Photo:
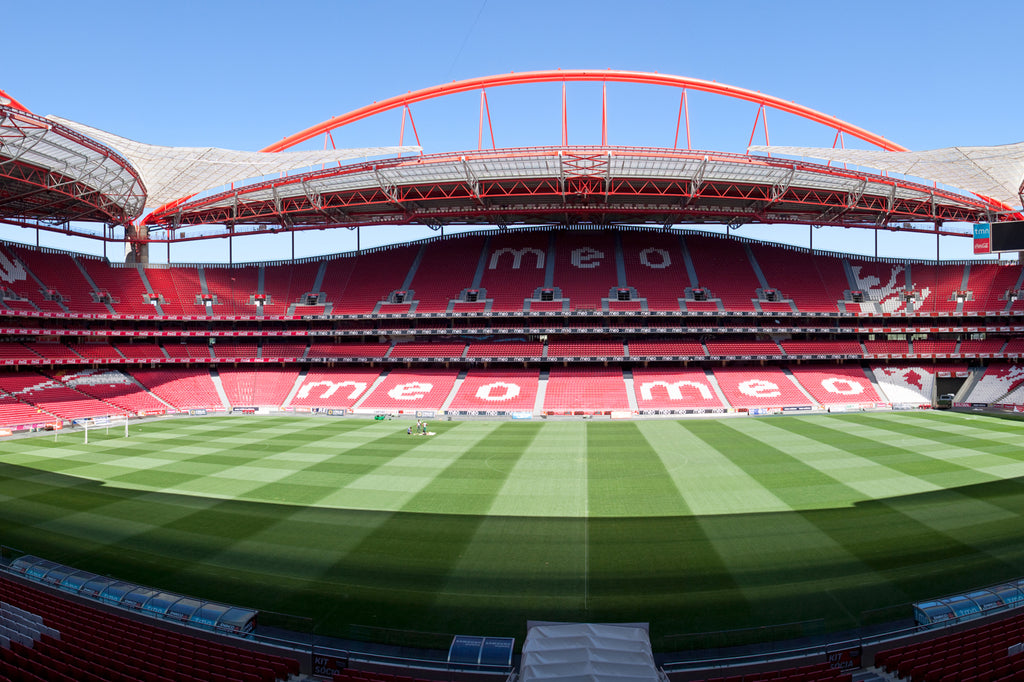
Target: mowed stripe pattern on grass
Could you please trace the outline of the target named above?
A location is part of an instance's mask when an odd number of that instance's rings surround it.
[[[408,436],[402,422],[289,417],[176,419],[133,426],[129,439],[92,430],[88,446],[78,433],[7,442],[0,471],[0,542],[81,567],[179,591],[315,618],[322,633],[351,634],[351,624],[423,630],[521,634],[527,619],[652,621],[656,639],[667,634],[820,618],[833,628],[856,625],[867,610],[1024,575],[1024,552],[1017,528],[1024,505],[1024,439],[1016,422],[936,413],[881,413],[761,419],[613,422],[435,422],[433,438]]]

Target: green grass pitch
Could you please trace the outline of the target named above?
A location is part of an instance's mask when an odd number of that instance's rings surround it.
[[[0,448],[0,543],[63,563],[178,592],[310,618],[318,634],[380,638],[378,628],[523,637],[526,620],[648,621],[658,648],[685,647],[690,633],[809,621],[832,631],[909,614],[908,602],[1024,576],[1024,423],[946,413],[918,412],[638,422],[431,422],[436,437],[408,437],[405,422],[293,417],[169,419],[106,432],[69,433],[6,442]]]

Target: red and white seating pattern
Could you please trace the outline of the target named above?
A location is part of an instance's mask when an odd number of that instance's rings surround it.
[[[966,398],[966,402],[975,403],[985,403],[1002,402],[1002,397],[1013,391],[1024,383],[1024,366],[1012,365],[1005,363],[992,363],[986,370],[982,378],[974,387]]]
[[[134,414],[155,414],[164,412],[169,408],[163,403],[136,383],[133,378],[120,371],[112,370],[82,370],[56,377],[67,385],[82,393],[115,406],[126,412]]]
[[[713,409],[726,407],[716,394],[704,370],[691,368],[679,369],[634,368],[632,372],[633,378],[633,388],[638,409]]]
[[[893,403],[912,404],[920,405],[931,404],[936,371],[933,367],[913,366],[872,365],[871,369],[886,400]]]
[[[320,367],[314,367],[308,371],[289,405],[296,408],[352,408],[380,376],[380,371],[368,368],[343,368],[339,369]]]
[[[58,381],[35,373],[14,374],[0,375],[0,389],[25,402],[31,403],[48,413],[66,419],[89,418],[125,414],[124,410],[112,404],[93,398]]]
[[[556,251],[553,285],[561,288],[563,297],[568,298],[571,310],[591,309],[600,311],[603,298],[607,298],[611,289],[617,286],[615,255],[615,242],[611,231],[559,231],[555,233]]]
[[[821,405],[860,403],[877,403],[882,401],[871,382],[860,367],[829,366],[820,367],[808,366],[795,366],[790,368],[791,372],[805,390]]]
[[[414,412],[418,410],[439,410],[447,399],[458,375],[458,370],[443,370],[419,369],[417,370],[394,370],[378,385],[371,392],[357,409],[370,411],[381,410],[392,412]]]
[[[533,412],[539,384],[539,369],[470,369],[449,406],[448,410]]]
[[[774,367],[716,367],[713,371],[720,388],[731,406],[742,409],[759,408],[775,408],[813,405],[812,401],[800,391],[780,368]]]
[[[622,371],[620,367],[590,367],[569,366],[569,367],[551,367],[542,410],[552,412],[595,412],[629,410],[630,406]]]
[[[487,297],[493,299],[492,311],[523,311],[524,299],[532,297],[535,290],[544,284],[549,237],[546,232],[512,232],[505,234],[493,235],[490,240],[489,251],[480,287],[486,289]],[[534,304],[531,309],[538,309]]]

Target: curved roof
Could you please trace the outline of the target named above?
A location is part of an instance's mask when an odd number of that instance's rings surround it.
[[[832,162],[847,163],[934,181],[971,192],[983,197],[991,198],[1016,209],[1022,208],[1021,190],[1024,179],[1024,142],[1014,144],[991,146],[954,147],[924,151],[893,151],[757,145],[750,146],[751,151],[807,158],[823,159]]]
[[[676,224],[681,223],[793,223],[873,227],[900,222],[974,222],[992,206],[973,197],[894,178],[785,159],[704,151],[622,147],[548,147],[538,148],[483,150],[392,159],[334,168],[275,179],[192,200],[150,216],[151,228],[172,230],[189,225],[230,227],[234,235],[280,225],[302,230],[339,226],[398,224],[456,225],[567,222]]]
[[[363,157],[372,157],[420,151],[418,146],[395,146],[315,151],[301,151],[277,153],[240,151],[209,147],[173,147],[144,144],[79,123],[50,115],[49,120],[76,130],[117,150],[130,160],[142,177],[148,189],[148,204],[157,206],[211,189],[254,178],[261,178],[271,174],[326,165]]]
[[[31,219],[58,223],[75,220],[111,223],[125,223],[141,215],[146,197],[146,189],[138,173],[128,161],[109,147],[99,143],[66,126],[28,112],[19,107],[0,105],[0,219],[10,222]]]

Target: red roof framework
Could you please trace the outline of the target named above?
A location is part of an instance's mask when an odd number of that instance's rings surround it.
[[[33,114],[0,90],[0,222],[33,228],[80,233],[66,228],[69,222],[77,221],[124,226],[141,215],[146,196],[146,190],[136,170],[128,161],[111,149],[67,127]]]
[[[708,224],[789,223],[876,228],[900,225],[913,231],[964,236],[966,231],[943,229],[945,223],[975,223],[1004,208],[991,200],[881,175],[788,159],[689,149],[687,90],[717,94],[758,104],[755,131],[760,120],[766,135],[765,108],[783,111],[834,129],[837,141],[849,135],[883,150],[904,151],[903,147],[869,131],[807,107],[758,92],[714,82],[674,75],[623,71],[558,70],[495,75],[442,84],[383,100],[316,124],[263,149],[268,152],[281,151],[365,118],[400,108],[412,123],[410,104],[478,89],[482,93],[478,150],[416,156],[331,168],[235,188],[212,196],[175,201],[157,209],[144,220],[151,234],[163,232],[164,239],[150,237],[151,241],[184,241],[274,231],[393,225],[499,225],[591,222],[603,224]],[[566,82],[638,83],[681,89],[675,148],[608,146],[605,98],[602,104],[602,145],[569,146],[563,89]],[[487,88],[547,82],[563,82],[562,146],[496,149],[483,149],[484,122],[490,118]],[[687,149],[678,148],[685,113]]]

